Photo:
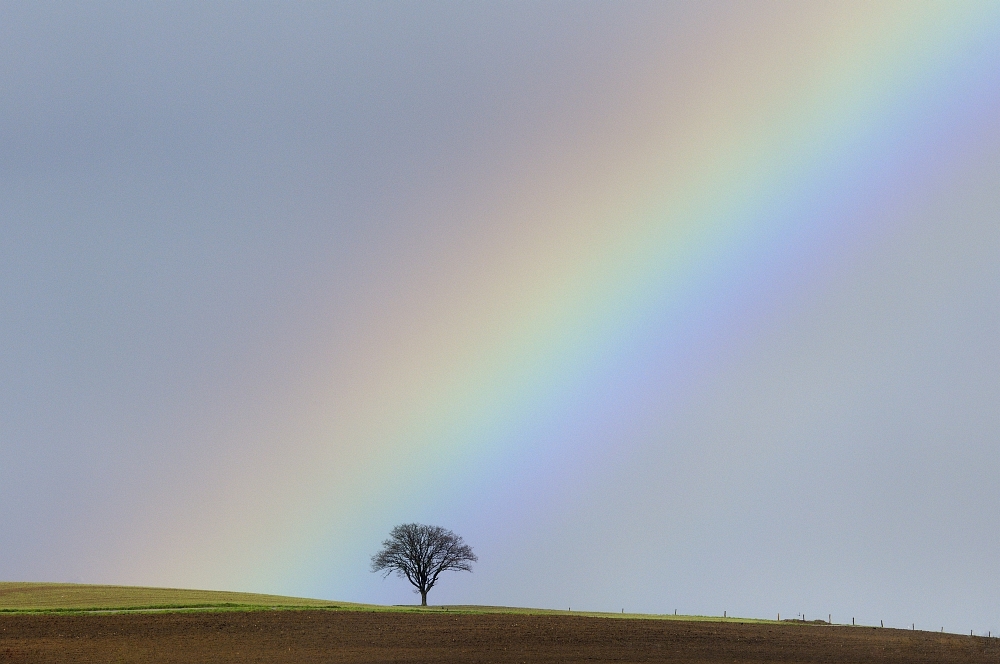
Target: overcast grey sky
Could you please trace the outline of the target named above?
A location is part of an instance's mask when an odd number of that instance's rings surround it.
[[[366,561],[394,523],[418,519],[456,529],[481,556],[475,573],[444,579],[430,601],[762,616],[797,613],[959,631],[1000,631],[996,514],[1000,505],[1000,151],[1000,20],[990,4],[800,6],[792,3],[94,3],[0,3],[0,579],[214,587],[395,603],[411,601],[406,585],[368,574]]]

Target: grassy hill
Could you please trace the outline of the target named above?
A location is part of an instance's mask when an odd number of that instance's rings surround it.
[[[776,621],[764,619],[711,616],[578,611],[498,606],[479,606],[465,605],[420,607],[412,605],[386,606],[252,593],[129,586],[25,582],[0,582],[0,613],[33,612],[52,612],[194,610],[249,610],[269,608],[300,609],[316,608],[386,612],[411,612],[426,613],[449,612],[463,614],[510,614],[544,616],[564,615],[593,617],[743,623],[772,623]]]
[[[562,615],[628,618],[695,620],[727,622],[772,622],[763,620],[698,616],[592,612],[497,606],[433,606],[423,607],[412,605],[387,606],[262,594],[220,591],[129,586],[26,582],[0,582],[0,613],[32,612],[115,611],[181,609],[206,609],[313,608],[400,612],[449,612],[467,614],[491,614]]]
[[[0,582],[0,612],[31,611],[72,611],[207,608],[332,608],[361,607],[349,603],[261,594],[232,592],[145,587],[56,583]]]

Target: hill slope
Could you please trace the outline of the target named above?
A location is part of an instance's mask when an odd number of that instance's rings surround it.
[[[865,627],[788,624],[746,624],[702,621],[615,619],[570,615],[476,614],[433,611],[309,610],[202,611],[0,614],[0,661],[30,664],[89,664],[97,662],[180,664],[207,662],[214,664],[333,664],[366,664],[370,662],[423,662],[427,664],[463,664],[470,662],[565,664],[577,663],[668,662],[675,664],[729,664],[733,662],[841,662],[881,664],[997,664],[1000,660],[1000,639],[916,631]]]
[[[170,608],[248,607],[308,607],[312,608],[354,606],[349,603],[261,594],[217,591],[124,586],[55,583],[0,582],[0,611],[72,611],[108,609],[113,610]]]

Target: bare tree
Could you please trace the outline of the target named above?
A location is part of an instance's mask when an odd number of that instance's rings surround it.
[[[382,550],[372,557],[371,572],[384,571],[384,578],[394,571],[401,578],[406,578],[421,596],[421,606],[427,606],[427,594],[436,583],[441,572],[448,571],[472,571],[471,563],[478,560],[470,546],[464,543],[462,537],[442,527],[412,523],[399,525],[393,528],[388,539],[382,542]]]

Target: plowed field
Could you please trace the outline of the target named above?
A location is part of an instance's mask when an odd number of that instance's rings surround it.
[[[533,615],[413,613],[306,610],[296,611],[256,611],[75,615],[0,615],[0,662],[186,663],[451,662],[776,662],[1000,662],[1000,640],[926,632],[855,627],[723,623]]]

